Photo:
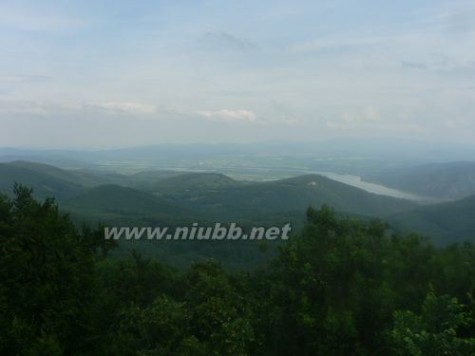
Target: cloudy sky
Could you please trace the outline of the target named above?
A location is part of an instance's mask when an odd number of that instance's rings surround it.
[[[0,0],[0,146],[29,147],[113,147],[176,142],[249,142],[273,140],[306,141],[342,138],[406,137],[430,141],[473,142],[475,130],[475,0],[404,0],[394,1],[336,0],[321,1],[189,0],[116,0],[112,1],[56,0],[28,1]]]

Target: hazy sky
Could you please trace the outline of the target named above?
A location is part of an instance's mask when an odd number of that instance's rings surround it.
[[[338,137],[407,137],[434,141],[475,142],[475,1],[400,0],[396,1],[335,0],[323,1],[236,0],[104,1],[97,0],[29,1],[0,0],[0,146],[79,147],[104,147],[176,142],[241,142],[267,140],[320,140]]]

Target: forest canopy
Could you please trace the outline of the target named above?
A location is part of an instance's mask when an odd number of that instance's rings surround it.
[[[248,272],[226,270],[218,260],[194,263],[187,271],[178,271],[154,259],[146,259],[134,252],[127,258],[111,258],[107,252],[115,246],[104,239],[100,229],[77,228],[67,215],[62,214],[53,200],[38,201],[33,198],[31,189],[16,185],[14,198],[0,197],[0,354],[9,355],[335,355],[361,354],[422,355],[475,355],[475,247],[470,243],[435,248],[428,239],[415,235],[396,235],[389,232],[387,224],[378,220],[368,222],[339,217],[328,206],[307,210],[307,223],[301,234],[283,244],[275,258],[264,267]]]

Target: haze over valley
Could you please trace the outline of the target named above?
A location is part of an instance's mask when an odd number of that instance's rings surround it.
[[[475,163],[468,161],[446,161],[429,146],[421,145],[414,150],[415,143],[408,142],[384,151],[375,149],[377,143],[362,144],[355,141],[351,150],[338,146],[339,142],[288,145],[275,143],[220,145],[205,144],[187,145],[162,145],[110,150],[48,150],[2,149],[0,159],[0,190],[10,194],[15,182],[31,187],[38,198],[55,197],[63,210],[70,213],[77,222],[123,225],[166,225],[191,224],[196,221],[203,221],[209,224],[220,221],[241,222],[247,225],[292,222],[297,233],[304,223],[304,212],[308,207],[319,208],[325,204],[343,215],[366,219],[379,218],[388,222],[392,230],[403,233],[415,232],[432,237],[437,244],[445,245],[473,239],[472,232],[475,222],[471,217],[475,187]],[[445,155],[455,157],[464,151],[456,146],[447,146]],[[402,154],[404,147],[414,149],[412,156]],[[456,211],[457,219],[445,218],[451,210]],[[156,244],[157,251],[169,248]],[[146,254],[154,255],[153,250],[146,250]],[[213,257],[205,254],[196,258]],[[131,247],[124,243],[125,251]],[[184,262],[175,256],[174,261]],[[257,264],[260,257],[254,256]]]
[[[378,1],[374,0],[204,0],[182,1],[158,0],[4,0],[0,4],[0,355],[103,356],[222,356],[475,355],[475,0]]]

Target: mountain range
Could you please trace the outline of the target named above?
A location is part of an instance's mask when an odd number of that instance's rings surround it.
[[[296,230],[304,224],[306,208],[311,207],[318,208],[325,204],[344,215],[368,219],[377,218],[389,222],[392,232],[403,233],[414,232],[429,236],[437,243],[442,245],[465,241],[475,241],[475,195],[466,196],[460,199],[431,204],[422,204],[412,201],[371,193],[317,174],[306,174],[290,178],[264,181],[237,180],[217,172],[193,172],[166,170],[148,170],[127,174],[123,174],[101,169],[65,169],[41,163],[21,161],[0,163],[0,192],[11,194],[15,182],[31,187],[38,198],[54,197],[63,211],[68,212],[78,224],[82,223],[121,226],[189,225],[196,221],[204,224],[236,222],[244,226],[267,226],[283,224],[290,221]],[[452,165],[423,167],[415,170],[412,175],[400,173],[401,182],[387,174],[371,177],[372,180],[419,194],[441,197],[465,196],[473,191],[470,184],[471,164],[458,163]],[[151,248],[147,245],[135,244],[134,248],[142,249],[147,254],[160,254],[168,258],[174,253],[174,260],[186,260],[190,250],[183,245],[179,245],[180,256],[176,257],[177,247],[164,246]],[[212,245],[213,254],[237,254],[237,244],[230,246],[223,244],[219,247]],[[255,247],[240,243],[241,253],[248,256],[255,254]],[[409,177],[421,185],[414,184],[410,189]],[[204,247],[193,244],[194,253]],[[450,177],[454,177],[454,183],[449,185]],[[425,178],[428,183],[422,185]],[[451,167],[455,171],[450,174]]]

